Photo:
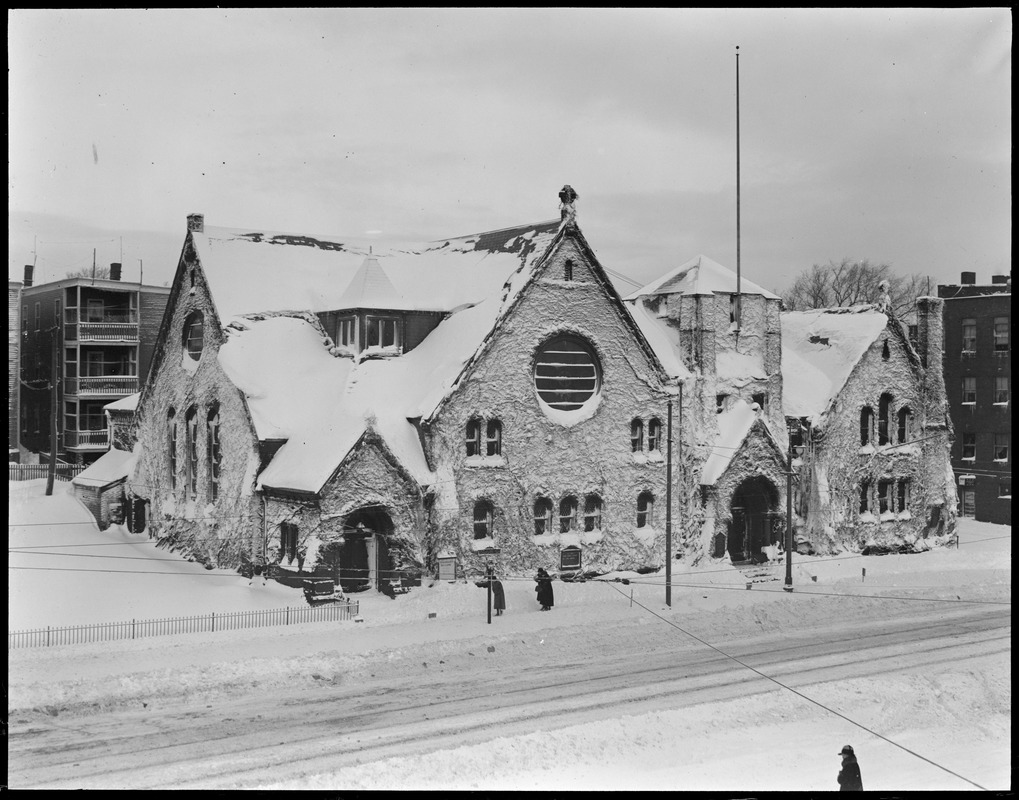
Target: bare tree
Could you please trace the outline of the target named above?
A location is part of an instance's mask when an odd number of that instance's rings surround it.
[[[844,257],[840,262],[830,261],[824,265],[815,264],[798,275],[791,286],[782,296],[785,310],[804,310],[814,308],[839,307],[878,302],[881,281],[888,281],[893,313],[902,320],[909,317],[914,310],[916,298],[929,293],[930,281],[927,276],[920,275],[898,276],[893,273],[891,266],[885,263],[874,263],[866,259],[857,262]]]
[[[96,266],[93,271],[93,267],[84,267],[74,270],[68,272],[65,277],[70,278],[89,278],[106,279],[110,278],[110,266]]]

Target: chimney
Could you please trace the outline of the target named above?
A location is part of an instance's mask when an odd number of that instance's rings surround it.
[[[189,232],[204,233],[204,215],[199,213],[195,214],[189,214],[187,217],[187,228]]]
[[[961,273],[961,285],[976,285],[976,272],[967,271]]]
[[[24,275],[23,286],[27,288],[33,286],[33,281],[34,265],[24,265]]]
[[[1005,275],[992,275],[992,284],[997,285],[1008,285],[1009,281],[1009,276]]]
[[[110,263],[110,279],[116,281],[121,281],[121,270],[122,266],[121,263],[115,262]]]

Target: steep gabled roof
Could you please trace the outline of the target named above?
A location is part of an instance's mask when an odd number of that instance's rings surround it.
[[[859,361],[890,323],[889,317],[870,304],[845,308],[816,309],[781,313],[782,341],[783,404],[787,416],[811,418],[816,422],[843,388]]]
[[[703,255],[698,255],[659,278],[627,296],[625,300],[633,300],[642,296],[672,294],[695,295],[708,295],[716,293],[733,294],[737,292],[737,276],[735,272]],[[741,276],[739,283],[740,294],[761,295],[770,299],[779,299],[778,296]]]
[[[399,310],[447,311],[476,302],[498,291],[510,274],[542,252],[558,229],[558,220],[425,243],[360,241],[334,236],[314,236],[205,226],[202,232],[188,232],[223,324],[238,316],[260,312],[303,311],[318,312],[352,307],[349,298],[361,296],[362,302],[378,291],[378,302],[397,296],[403,299]],[[364,263],[373,257],[378,267]],[[360,276],[363,280],[360,289],[354,281]]]
[[[758,430],[771,444],[776,455],[780,457],[785,451],[781,440],[775,436],[765,416],[755,411],[750,404],[738,399],[730,408],[718,415],[719,432],[714,442],[709,456],[702,467],[700,485],[713,486],[725,472],[738,452],[742,449],[744,443],[754,430]]]

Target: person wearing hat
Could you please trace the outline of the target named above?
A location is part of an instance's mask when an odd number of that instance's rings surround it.
[[[838,775],[837,779],[840,786],[840,791],[863,791],[861,772],[852,746],[846,745],[842,749],[839,754],[842,758],[842,767]]]

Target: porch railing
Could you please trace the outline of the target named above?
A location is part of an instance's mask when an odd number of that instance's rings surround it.
[[[64,448],[108,448],[110,443],[110,434],[108,429],[101,429],[99,430],[71,431],[64,431]]]
[[[74,378],[65,378],[64,385],[64,391],[66,395],[89,396],[127,396],[138,391],[138,377],[134,375],[126,376],[93,376]]]

